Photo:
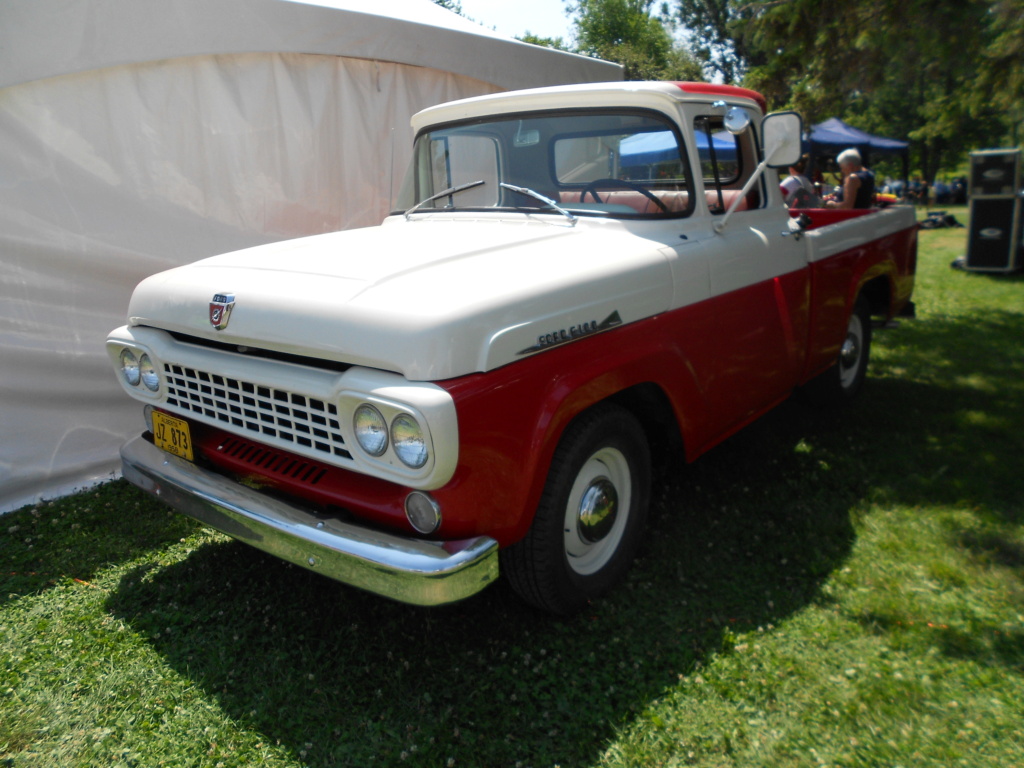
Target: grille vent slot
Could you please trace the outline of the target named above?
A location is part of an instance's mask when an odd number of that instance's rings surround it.
[[[221,453],[264,473],[287,478],[310,485],[316,485],[327,473],[326,469],[296,457],[240,439],[230,437],[218,447]]]
[[[290,444],[303,453],[350,460],[351,456],[340,433],[340,423],[336,405],[306,394],[262,385],[168,362],[163,366],[168,390],[166,403],[173,408],[239,429],[257,438],[272,438]]]

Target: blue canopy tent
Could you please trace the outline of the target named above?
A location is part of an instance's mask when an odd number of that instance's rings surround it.
[[[909,172],[909,142],[875,136],[849,125],[837,118],[831,118],[813,126],[810,132],[805,134],[804,149],[811,157],[808,175],[812,172],[818,157],[833,157],[847,148],[856,148],[860,153],[865,166],[870,166],[871,157],[876,155],[893,154],[900,154],[902,159],[903,180],[907,179]]]
[[[623,140],[620,149],[622,166],[650,165],[661,162],[667,162],[679,159],[679,151],[676,136],[670,131],[657,131],[633,135]],[[734,137],[726,132],[712,135],[712,140],[717,157],[721,161],[734,161],[736,157],[736,145]],[[702,158],[708,156],[708,143],[705,134],[697,133],[697,147]]]

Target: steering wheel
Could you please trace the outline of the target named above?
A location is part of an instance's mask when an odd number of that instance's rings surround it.
[[[591,181],[583,191],[580,196],[580,203],[584,202],[586,195],[590,193],[598,204],[602,202],[598,196],[597,191],[597,187],[602,186],[616,186],[623,187],[638,192],[650,200],[665,213],[670,213],[669,209],[663,201],[641,185],[631,181],[620,179],[606,178],[602,178]]]

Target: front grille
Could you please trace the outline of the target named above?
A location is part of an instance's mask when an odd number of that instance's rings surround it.
[[[266,386],[177,364],[164,364],[164,370],[168,387],[167,406],[243,430],[250,435],[276,439],[303,449],[302,453],[352,459],[341,434],[337,406],[306,394]]]

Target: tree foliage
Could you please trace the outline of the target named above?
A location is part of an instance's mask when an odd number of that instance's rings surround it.
[[[563,51],[574,52],[568,43],[563,38],[559,37],[552,38],[538,36],[528,31],[517,39],[524,42]]]
[[[985,102],[991,97],[992,106],[1005,112],[1011,124],[1011,142],[1015,144],[1024,141],[1024,52],[1024,0],[1000,0],[991,4],[989,16],[991,31],[991,41],[985,50],[981,62],[976,100]]]
[[[808,125],[836,115],[865,130],[911,141],[913,166],[930,181],[941,168],[955,168],[972,148],[1018,144],[1024,131],[1024,0],[672,0],[655,7],[655,0],[563,0],[574,24],[574,42],[524,35],[524,41],[616,61],[624,66],[626,79],[708,79],[745,85],[764,93],[772,107],[800,110]],[[460,0],[434,0],[440,5],[461,13]],[[672,23],[682,25],[682,37],[673,38]]]
[[[434,3],[459,15],[463,15],[463,13],[460,0],[433,0]]]
[[[575,15],[574,26],[578,52],[623,64],[626,80],[664,79],[701,79],[700,68],[681,47],[676,46],[662,19],[652,14],[654,0],[578,0],[569,6],[570,13]]]
[[[703,80],[701,65],[692,58],[687,49],[674,41],[670,32],[669,5],[663,1],[658,15],[654,15],[654,0],[563,0],[568,15],[574,15],[575,41],[567,41],[560,37],[543,37],[527,31],[519,37],[521,41],[541,46],[600,58],[623,65],[625,80]],[[438,5],[464,16],[460,0],[432,0]]]
[[[765,94],[772,106],[796,108],[809,124],[834,115],[865,129],[912,141],[916,166],[931,180],[940,166],[956,164],[970,148],[998,144],[1012,134],[1021,118],[1022,71],[1024,57],[1024,0],[676,0],[676,17],[690,32],[694,54],[711,73],[730,83],[738,81]]]
[[[729,84],[737,83],[741,79],[749,54],[744,48],[744,40],[733,33],[744,13],[743,8],[728,0],[678,0],[678,17],[687,31],[689,48],[694,57],[714,80],[720,80]]]

